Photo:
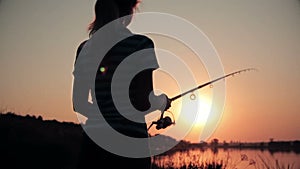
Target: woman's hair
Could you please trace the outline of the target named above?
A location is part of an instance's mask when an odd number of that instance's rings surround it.
[[[137,5],[140,1],[138,0],[97,0],[94,10],[95,10],[95,20],[89,25],[88,29],[90,32],[90,36],[106,24],[114,20],[124,16],[133,14],[134,10],[135,10]],[[124,20],[123,23],[126,27],[131,21],[131,19],[129,20]]]

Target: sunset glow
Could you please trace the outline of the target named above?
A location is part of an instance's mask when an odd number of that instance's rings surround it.
[[[195,127],[204,127],[205,124],[209,115],[211,108],[211,100],[204,96],[199,93],[201,92],[197,92],[197,94],[194,100],[192,99],[191,98],[190,102],[186,102],[183,104],[186,104],[187,107],[190,107],[187,112],[181,112],[181,113],[185,114],[182,116],[187,118],[183,119],[185,120],[187,124],[189,124],[193,123]],[[190,106],[188,105],[192,103],[191,102],[197,102],[198,106],[198,110],[193,110],[192,106]],[[188,97],[195,97],[192,95],[193,94],[186,96]],[[194,117],[195,115],[196,113],[196,119],[191,118],[190,116]],[[180,112],[180,110],[179,108],[178,112]]]
[[[253,72],[239,75],[226,79],[226,96],[224,112],[217,112],[223,115],[216,129],[210,139],[252,141],[267,141],[271,138],[278,140],[293,140],[300,139],[300,112],[299,102],[300,98],[300,66],[299,48],[300,40],[300,4],[299,0],[282,1],[278,0],[264,0],[238,1],[234,0],[222,1],[209,1],[155,0],[142,0],[138,12],[158,12],[169,13],[183,18],[194,24],[197,28],[204,32],[211,41],[219,55],[226,73],[250,67],[258,68],[260,72]],[[79,44],[88,38],[87,26],[94,17],[93,10],[94,1],[78,1],[70,3],[69,1],[45,1],[31,0],[27,1],[7,0],[1,0],[0,5],[1,42],[0,49],[0,108],[3,112],[10,111],[20,115],[28,114],[37,116],[41,115],[45,119],[53,119],[78,123],[78,118],[72,107],[72,87],[74,63],[76,50]],[[182,89],[177,82],[179,81],[184,83],[190,79],[183,70],[174,63],[181,58],[195,77],[195,84],[201,84],[210,80],[205,64],[195,58],[192,50],[185,44],[177,40],[157,35],[146,35],[153,40],[155,47],[169,51],[175,54],[178,58],[164,60],[165,56],[158,55],[158,60],[174,68],[174,74],[178,76],[178,80],[165,74],[154,75],[154,86],[171,97],[196,86],[194,84],[184,84]],[[212,108],[211,89],[208,87],[197,92],[195,100],[191,100],[189,95],[184,103],[179,100],[173,103],[170,110],[174,115],[177,122],[181,104],[188,105],[197,102],[199,109],[182,112],[186,125],[195,121],[196,128],[187,139],[193,142],[199,142],[199,130],[208,123],[207,119]],[[159,118],[159,113],[155,112],[147,122]],[[173,131],[169,134],[175,138],[180,131]],[[197,113],[199,115],[196,120],[189,118]],[[104,73],[109,70],[104,67],[99,70]],[[150,133],[157,133],[162,132],[151,129]],[[189,34],[189,32],[182,32],[182,34]],[[172,126],[168,130],[175,128]]]
[[[196,120],[197,122],[196,121],[196,126],[202,126],[202,127],[204,126],[206,122],[208,117],[211,110],[211,101],[213,100],[206,98],[208,97],[203,96],[202,98],[200,95],[199,100],[199,111],[198,116]]]

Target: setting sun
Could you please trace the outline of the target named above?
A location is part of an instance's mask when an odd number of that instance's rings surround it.
[[[198,117],[197,115],[196,124],[198,126],[204,126],[206,122],[210,112],[212,103],[212,100],[205,96],[201,96],[200,94],[199,100],[198,103],[199,101]]]
[[[209,95],[206,93],[202,94],[201,92],[196,92],[192,94],[191,94],[185,97],[189,97],[189,100],[182,103],[180,104],[186,104],[184,105],[188,108],[181,112],[181,106],[175,111],[177,111],[176,114],[183,113],[183,116],[185,123],[190,124],[194,123],[193,124],[194,127],[203,127],[205,124],[209,115],[211,108],[211,99],[209,99]],[[195,107],[190,104],[196,104],[192,102],[196,102],[197,106],[197,110],[193,108]]]

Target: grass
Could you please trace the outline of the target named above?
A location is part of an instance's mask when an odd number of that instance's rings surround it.
[[[180,166],[176,165],[174,161],[173,162],[171,158],[167,161],[160,162],[159,160],[153,159],[153,164],[152,169],[251,169],[295,169],[295,168],[294,164],[285,164],[281,163],[278,159],[268,159],[258,154],[258,158],[253,159],[247,158],[249,157],[245,154],[241,154],[241,155],[240,159],[236,161],[232,159],[229,155],[223,159],[214,159],[210,161],[206,161],[186,162],[182,162],[181,161]],[[187,157],[190,158],[194,158],[192,157]]]
[[[258,156],[260,163],[259,162],[256,166],[256,169],[294,169],[294,163],[292,164],[285,164],[281,163],[278,159],[275,159],[275,161],[270,161],[270,160],[263,157],[259,155]]]
[[[212,162],[214,163],[208,163],[196,164],[190,163],[187,165],[180,166],[179,169],[223,169],[223,164],[221,163],[216,163]],[[155,164],[153,164],[152,169],[177,169],[178,167],[177,168],[172,166],[162,167],[164,166],[159,166]]]

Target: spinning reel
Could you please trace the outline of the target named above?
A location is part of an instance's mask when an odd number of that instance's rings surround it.
[[[162,112],[161,116],[160,117],[157,121],[153,121],[149,127],[148,126],[148,130],[154,125],[156,125],[156,128],[157,130],[164,129],[172,125],[172,124],[175,125],[175,121],[176,120],[172,121],[171,117],[167,116],[163,117],[165,112]],[[171,113],[173,117],[173,119],[175,119],[173,113],[170,111],[165,111]]]
[[[258,70],[253,68],[247,68],[249,69],[245,69],[234,72],[218,78],[214,80],[208,82],[198,86],[174,97],[169,100],[172,102],[190,93],[192,93],[191,97],[190,95],[191,100],[195,100],[196,98],[195,94],[193,94],[193,92],[202,88],[206,86],[210,86],[212,89],[214,83],[221,80],[231,76],[233,77],[234,75],[239,74],[243,72],[251,71],[254,70]],[[153,121],[149,127],[148,126],[148,130],[154,125],[156,125],[156,128],[157,130],[164,129],[172,125],[172,124],[175,125],[175,120],[173,122],[172,119],[168,116],[164,117],[165,110],[164,112],[163,110],[160,117],[157,121]],[[173,117],[173,119],[175,119],[173,114],[171,111],[165,111],[171,113]]]

